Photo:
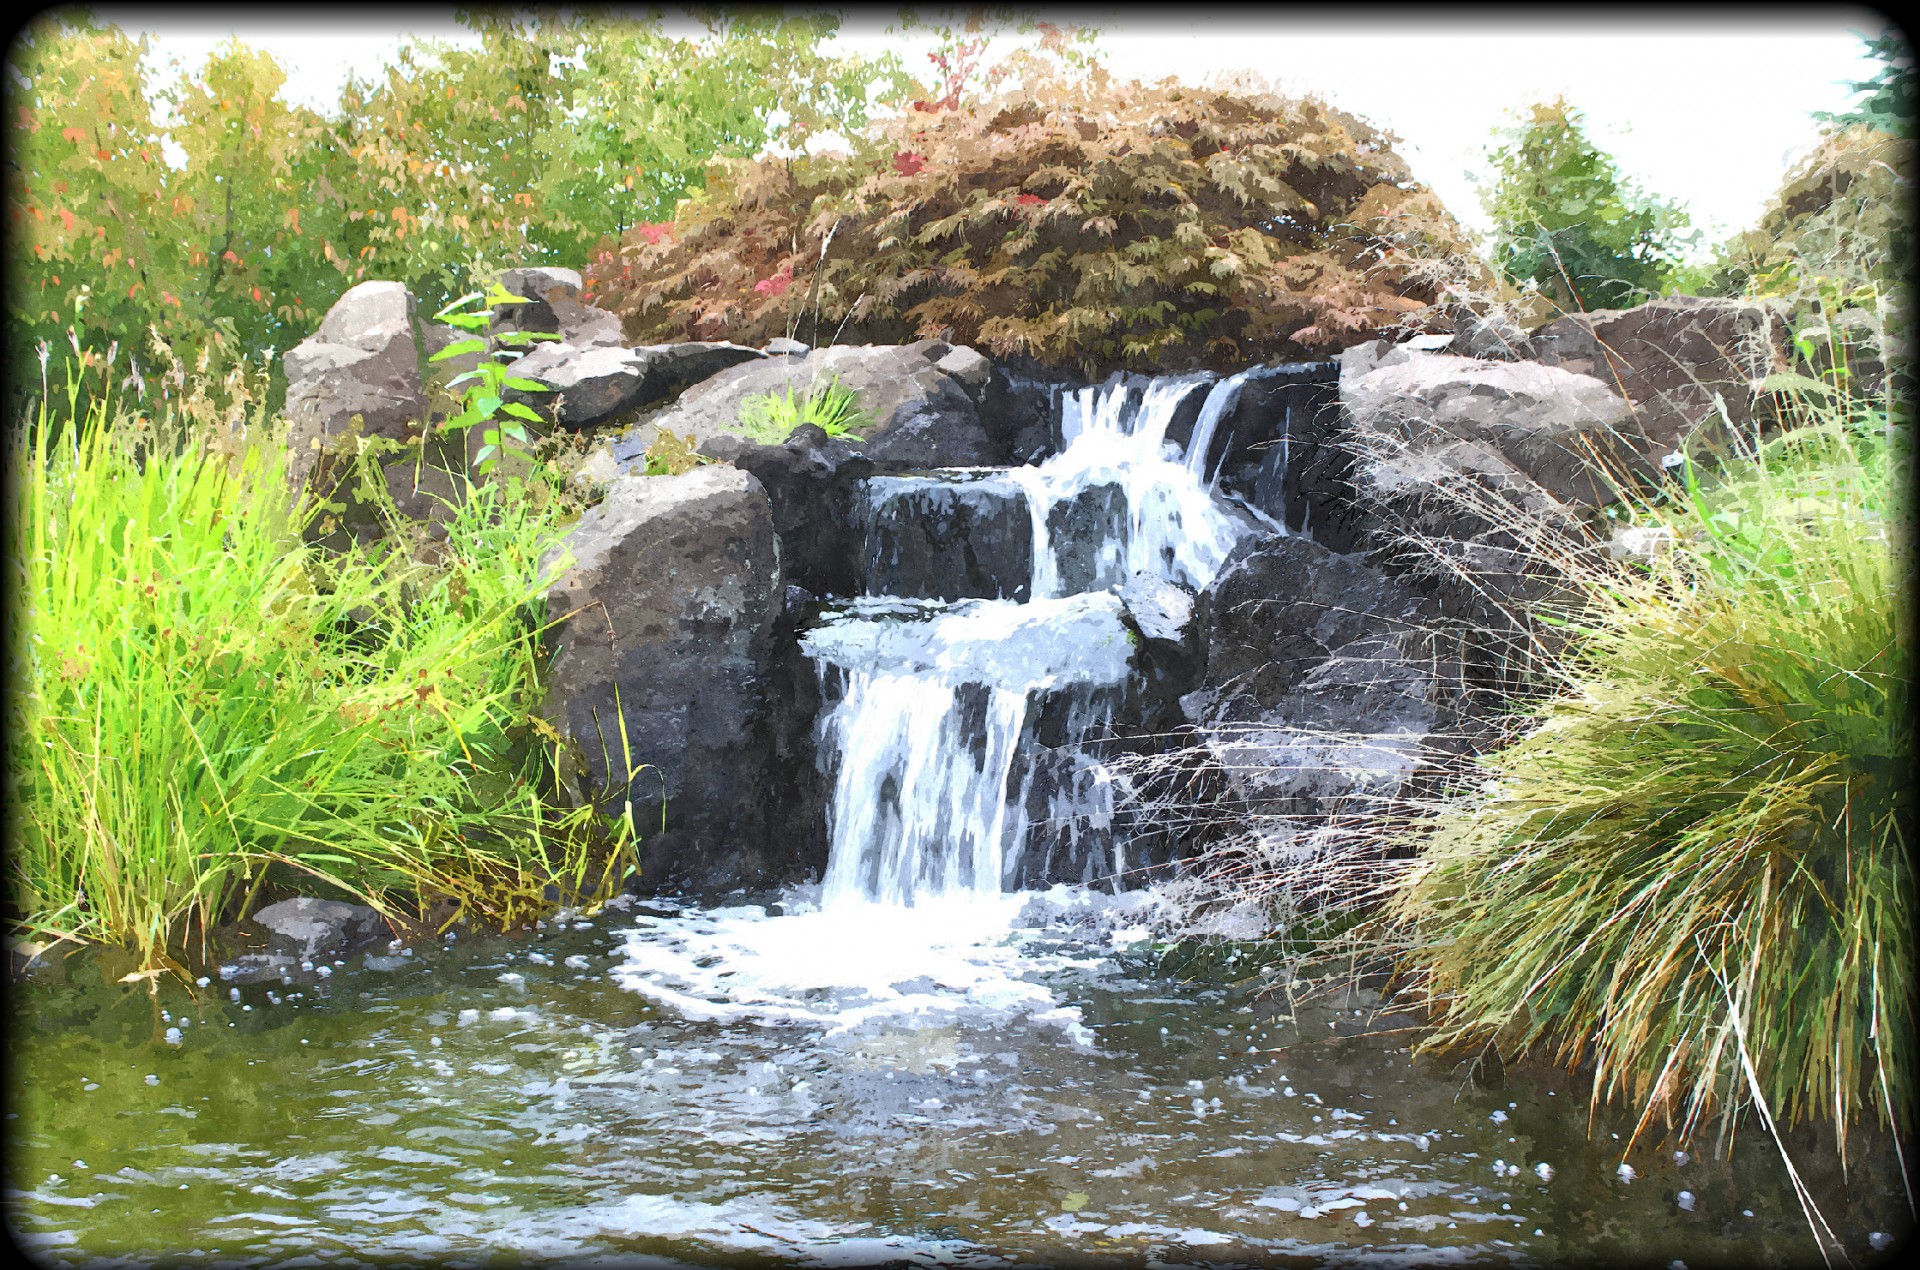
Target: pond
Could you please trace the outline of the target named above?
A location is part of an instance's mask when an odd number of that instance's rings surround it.
[[[1300,1000],[1253,967],[1250,945],[1172,954],[1144,939],[1156,895],[1055,889],[901,908],[816,907],[818,887],[707,909],[646,900],[521,934],[363,953],[281,983],[115,984],[105,960],[76,957],[12,991],[9,1210],[15,1237],[46,1263],[519,1264],[530,1260],[662,1264],[1286,1264],[1404,1261],[1810,1264],[1818,1254],[1773,1145],[1758,1128],[1739,1133],[1729,1157],[1677,1153],[1656,1124],[1628,1149],[1631,1119],[1589,1112],[1588,1086],[1561,1073],[1511,1067],[1487,1088],[1455,1066],[1410,1057],[1414,1022],[1351,983]],[[1819,1201],[1857,1261],[1906,1228],[1897,1175],[1856,1158],[1848,1194],[1831,1164],[1801,1159]]]

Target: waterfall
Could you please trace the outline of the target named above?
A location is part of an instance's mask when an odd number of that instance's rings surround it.
[[[820,897],[823,908],[858,902],[897,907],[997,894],[1016,883],[1022,851],[1037,837],[1090,879],[1120,869],[1125,845],[1111,840],[1111,778],[1085,747],[1127,700],[1133,649],[1114,590],[1138,572],[1204,589],[1245,529],[1208,485],[1207,452],[1251,371],[1216,382],[1205,376],[1117,379],[1061,396],[1060,451],[1036,466],[871,478],[867,493],[867,595],[830,613],[801,640],[821,679],[819,753],[830,778],[829,861]],[[1186,452],[1167,435],[1181,408],[1205,391]]]

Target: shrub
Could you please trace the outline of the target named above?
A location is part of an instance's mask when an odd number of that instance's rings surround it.
[[[1910,515],[1898,501],[1907,470],[1906,428],[1826,392],[1798,399],[1797,427],[1729,466],[1719,481],[1635,501],[1630,516],[1667,550],[1636,566],[1569,542],[1553,553],[1580,593],[1569,649],[1558,658],[1559,691],[1532,711],[1533,731],[1485,759],[1483,794],[1444,813],[1423,834],[1423,851],[1388,907],[1411,939],[1407,962],[1437,1014],[1429,1048],[1484,1041],[1596,1065],[1595,1098],[1624,1094],[1684,1115],[1685,1131],[1716,1106],[1727,1119],[1750,1102],[1780,1124],[1829,1117],[1840,1136],[1865,1113],[1911,1126],[1912,936],[1909,656]]]
[[[1437,283],[1414,267],[1414,256],[1464,255],[1463,235],[1430,193],[1412,182],[1384,133],[1317,101],[1287,99],[1266,91],[1110,84],[1099,74],[1078,82],[1033,73],[1015,96],[952,109],[921,102],[844,154],[716,162],[703,193],[682,203],[671,224],[641,225],[585,271],[602,304],[621,311],[635,341],[724,338],[755,345],[796,330],[814,342],[902,342],[937,335],[1004,355],[1024,355],[1089,371],[1239,367],[1262,358],[1320,356],[1394,326],[1435,299]]]
[[[35,935],[132,944],[152,966],[197,931],[242,914],[267,880],[308,876],[389,909],[395,898],[434,891],[509,914],[564,874],[585,876],[585,820],[549,816],[529,779],[528,713],[537,705],[538,559],[557,537],[549,519],[488,486],[472,490],[447,524],[446,563],[435,572],[369,553],[327,558],[301,542],[310,504],[288,493],[282,449],[266,441],[109,416],[103,396],[76,415],[80,391],[71,379],[62,427],[46,404],[14,443],[22,492],[13,512],[15,672],[9,699],[9,779],[22,814],[10,863],[14,920]]]
[[[763,444],[777,444],[784,441],[801,424],[815,424],[829,436],[862,439],[852,429],[865,423],[866,417],[857,405],[857,393],[841,386],[836,377],[826,385],[814,388],[797,398],[791,387],[781,394],[770,393],[749,397],[741,403],[736,422],[737,431],[750,439]]]
[[[1661,293],[1675,264],[1680,231],[1689,223],[1683,211],[1637,191],[1621,176],[1613,159],[1588,139],[1583,114],[1562,100],[1532,105],[1527,118],[1490,157],[1498,179],[1485,201],[1494,222],[1493,244],[1496,266],[1514,284],[1535,283],[1564,309],[1622,308]]]

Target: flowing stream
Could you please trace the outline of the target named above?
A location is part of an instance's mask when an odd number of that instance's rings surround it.
[[[802,640],[823,689],[818,741],[829,790],[830,864],[819,883],[714,906],[624,899],[594,920],[558,920],[528,933],[357,955],[279,984],[120,985],[111,957],[82,958],[14,992],[7,1209],[16,1237],[47,1262],[458,1263],[945,1265],[1615,1260],[1804,1264],[1814,1248],[1771,1144],[1742,1140],[1727,1158],[1691,1158],[1588,1107],[1584,1087],[1560,1073],[1512,1070],[1489,1086],[1408,1056],[1415,1024],[1352,983],[1301,999],[1256,973],[1253,945],[1155,946],[1171,904],[1158,890],[1116,888],[1127,854],[1111,831],[1111,786],[1091,747],[1135,692],[1117,588],[1139,573],[1203,589],[1258,518],[1220,496],[1209,448],[1246,376],[1118,381],[1062,400],[1060,452],[1036,467],[875,478],[869,488],[870,593],[832,609]],[[1846,1236],[1859,1252],[1898,1216],[1867,1201],[1899,1189],[1881,1178],[1854,1194]],[[982,540],[915,540],[932,507]],[[1188,449],[1167,438],[1172,420],[1195,405]],[[1829,1212],[1846,1205],[1831,1178],[1815,1177]]]

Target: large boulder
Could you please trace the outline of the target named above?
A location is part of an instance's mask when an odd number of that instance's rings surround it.
[[[1785,324],[1766,306],[1737,300],[1674,296],[1623,310],[1602,310],[1560,317],[1536,330],[1526,349],[1535,361],[1599,379],[1632,405],[1627,427],[1641,456],[1653,459],[1681,448],[1705,427],[1704,444],[1718,448],[1729,438],[1726,429],[1743,430],[1752,418],[1758,383],[1769,373],[1785,367]]]
[[[289,478],[296,483],[306,483],[327,450],[356,425],[365,435],[401,440],[423,428],[428,406],[422,378],[422,353],[415,301],[402,283],[369,280],[350,288],[329,310],[315,334],[283,354],[287,384],[284,411],[288,420]]]
[[[496,337],[511,332],[557,334],[568,344],[578,349],[622,345],[626,343],[618,315],[583,302],[582,278],[576,270],[545,266],[512,269],[503,272],[500,283],[507,292],[529,298],[525,304],[506,304],[495,307],[490,323],[490,332]]]
[[[821,428],[811,424],[799,426],[781,445],[763,445],[722,433],[708,439],[699,452],[752,473],[765,487],[779,544],[784,580],[816,597],[860,595],[864,588],[863,534],[864,482],[874,467],[847,439],[829,437]]]
[[[1182,708],[1244,806],[1256,815],[1314,819],[1377,809],[1400,793],[1425,761],[1438,713],[1419,596],[1357,556],[1337,554],[1306,537],[1274,535],[1244,543],[1201,599],[1205,664],[1199,688],[1181,699]]]
[[[882,471],[1004,463],[1004,446],[996,444],[981,416],[980,403],[992,385],[975,357],[953,356],[964,351],[939,340],[925,340],[909,345],[838,346],[761,360],[725,369],[688,389],[673,406],[636,427],[616,444],[619,451],[642,453],[660,429],[694,437],[696,446],[719,434],[736,432],[740,407],[749,397],[790,392],[800,396],[835,383],[854,392],[868,422],[860,428],[858,448]]]
[[[537,394],[509,390],[508,399],[526,404],[562,428],[579,431],[601,426],[642,407],[661,402],[731,366],[766,358],[761,351],[723,343],[693,343],[633,348],[610,345],[579,346],[567,341],[541,344],[513,362],[513,375],[546,385],[552,392]]]
[[[1385,486],[1420,479],[1423,472],[1453,466],[1512,468],[1559,502],[1594,507],[1612,501],[1616,493],[1602,465],[1620,460],[1618,437],[1633,413],[1629,404],[1595,377],[1533,362],[1495,362],[1444,354],[1395,351],[1368,371],[1341,383],[1351,436],[1374,470],[1367,478]]]
[[[631,802],[643,843],[642,874],[647,883],[711,890],[774,878],[784,862],[768,856],[766,789],[770,756],[767,679],[782,589],[778,549],[766,492],[754,475],[717,464],[676,477],[621,477],[571,531],[563,548],[573,559],[547,591],[548,615],[558,621],[545,710],[563,739],[560,781],[572,798],[616,811]]]

